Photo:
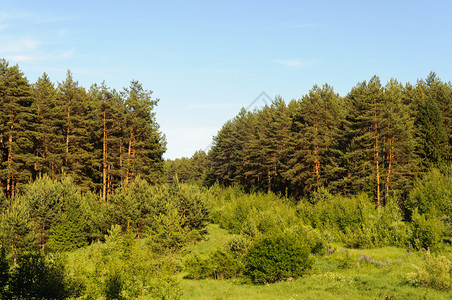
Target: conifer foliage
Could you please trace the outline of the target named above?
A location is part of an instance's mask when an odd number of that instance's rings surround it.
[[[110,89],[103,83],[99,85],[94,84],[88,91],[75,80],[69,70],[65,80],[55,85],[45,72],[34,84],[30,84],[17,65],[11,66],[3,58],[0,62],[0,186],[7,196],[14,196],[20,185],[36,179],[39,174],[46,174],[54,179],[63,174],[70,176],[76,184],[86,191],[90,190],[101,195],[104,201],[122,182],[133,182],[138,175],[151,182],[158,183],[163,171],[163,161],[162,156],[165,150],[165,140],[155,119],[154,108],[159,100],[151,97],[152,92],[146,89],[137,81],[132,81],[129,87],[120,92]]]
[[[432,72],[425,82],[420,79],[415,87],[409,84],[403,85],[393,78],[384,86],[377,76],[357,84],[345,97],[339,97],[330,85],[316,86],[299,100],[292,100],[287,104],[278,96],[271,105],[252,112],[242,111],[233,119],[227,122],[214,138],[214,144],[208,155],[209,163],[206,178],[208,183],[218,182],[223,185],[241,185],[248,189],[270,190],[297,196],[308,196],[323,186],[332,192],[352,195],[363,191],[372,196],[376,206],[384,206],[390,198],[399,197],[406,198],[415,177],[430,167],[451,163],[450,119],[451,115],[452,87],[450,83],[444,83]]]

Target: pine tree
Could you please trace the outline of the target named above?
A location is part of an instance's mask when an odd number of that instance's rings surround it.
[[[291,104],[295,109],[290,140],[291,145],[290,166],[285,175],[295,185],[305,193],[313,191],[328,182],[330,169],[329,164],[329,153],[333,138],[338,128],[340,119],[343,113],[342,111],[341,100],[329,85],[325,84],[322,88],[315,86],[308,94],[304,96],[301,102]]]
[[[33,150],[34,145],[36,116],[36,112],[33,105],[34,100],[31,87],[17,65],[10,67],[8,63],[4,60],[0,60],[0,104],[2,117],[0,127],[1,136],[2,140],[1,143],[3,157],[1,161],[0,179],[8,195],[14,196],[16,190],[17,184],[26,182],[32,179],[35,160]]]
[[[287,156],[289,135],[291,127],[291,121],[288,108],[281,97],[277,97],[272,103],[270,107],[271,115],[271,119],[267,139],[268,141],[266,151],[266,155],[271,164],[269,170],[268,177],[269,175],[269,189],[275,192],[285,192],[285,188],[287,183],[283,175],[288,167],[288,154]]]
[[[437,165],[442,163],[446,160],[448,155],[447,148],[448,141],[447,140],[447,133],[444,126],[441,112],[435,100],[428,96],[427,100],[420,104],[417,122],[418,151],[419,155],[422,160],[422,163],[425,169],[433,165]]]
[[[62,164],[63,160],[62,157],[64,149],[63,145],[64,137],[61,132],[62,121],[59,117],[61,107],[58,106],[56,90],[48,75],[44,73],[33,86],[34,96],[36,100],[35,104],[37,112],[37,129],[35,151],[36,160],[35,171],[44,174],[48,174],[53,178],[61,172]]]
[[[74,80],[70,71],[68,71],[66,79],[58,87],[58,99],[61,115],[59,116],[63,122],[62,130],[60,133],[64,135],[65,143],[64,148],[63,163],[64,171],[71,175],[76,183],[85,189],[93,187],[92,179],[89,175],[98,167],[98,163],[94,158],[93,146],[91,140],[94,118],[91,114],[96,111],[92,106],[84,89],[78,86],[78,82]]]
[[[210,166],[209,169],[209,181],[211,185],[217,181],[222,185],[231,185],[233,182],[234,175],[234,170],[232,169],[232,165],[230,165],[230,161],[234,159],[232,155],[232,151],[233,142],[231,138],[231,134],[234,125],[231,121],[227,121],[222,127],[218,133],[213,139],[213,145],[209,153]]]
[[[29,210],[25,203],[24,204],[18,196],[12,200],[10,205],[3,213],[1,217],[0,228],[0,238],[3,245],[9,247],[13,255],[14,263],[16,267],[18,256],[25,251],[30,249],[35,245],[36,237],[34,233],[33,223],[30,217]]]
[[[163,170],[163,161],[162,156],[165,150],[165,139],[158,130],[159,126],[155,120],[155,113],[153,110],[159,100],[151,98],[152,91],[145,90],[138,81],[132,81],[129,87],[124,90],[123,95],[126,106],[126,121],[127,127],[125,140],[127,149],[124,166],[125,168],[125,182],[133,181],[135,177],[139,175],[150,182],[157,183],[162,174]]]
[[[382,149],[384,177],[384,203],[386,204],[390,196],[398,195],[402,194],[406,197],[406,192],[418,170],[418,161],[415,154],[414,119],[410,114],[410,108],[406,103],[409,101],[403,100],[406,96],[403,86],[394,79],[391,79],[384,88],[384,108],[381,129]]]
[[[95,149],[94,158],[98,161],[97,165],[101,166],[93,175],[93,181],[98,183],[101,197],[105,202],[108,195],[112,193],[113,189],[119,185],[121,181],[121,145],[124,132],[124,120],[125,106],[117,92],[108,88],[103,82],[100,86],[93,85],[90,90],[90,96],[95,106],[96,112],[94,116],[95,120],[95,125],[92,143]]]
[[[243,107],[233,122],[232,130],[230,134],[230,157],[227,162],[229,165],[229,169],[234,171],[231,175],[231,184],[239,184],[250,188],[252,185],[257,183],[256,178],[253,178],[256,170],[256,164],[250,163],[250,160],[254,160],[257,159],[249,156],[256,153],[255,145],[256,133],[255,135],[256,129],[259,125],[256,121],[252,112],[247,112]]]
[[[346,99],[347,103],[350,107],[347,117],[342,122],[341,136],[336,146],[341,153],[338,164],[343,172],[341,177],[335,179],[338,181],[335,183],[339,189],[346,193],[356,193],[362,191],[370,192],[374,195],[376,205],[381,206],[382,165],[381,144],[382,143],[380,134],[382,117],[383,90],[379,78],[375,76],[368,83],[364,82],[358,84],[349,94]]]
[[[256,122],[257,126],[256,131],[256,141],[254,145],[255,158],[257,173],[258,185],[260,189],[271,191],[273,186],[273,178],[275,174],[274,168],[275,166],[277,153],[274,150],[272,143],[273,141],[269,139],[271,133],[272,111],[269,106],[264,106],[257,114]]]
[[[434,72],[431,72],[426,80],[427,90],[427,95],[435,100],[441,113],[442,118],[443,122],[443,126],[446,132],[448,142],[446,146],[446,158],[449,162],[452,161],[452,82],[446,83],[441,81]]]

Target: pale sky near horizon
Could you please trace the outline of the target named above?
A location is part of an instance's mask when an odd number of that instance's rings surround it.
[[[167,139],[165,158],[189,157],[198,149],[206,149],[221,126],[264,92],[272,98],[279,95],[287,101],[300,98],[315,85],[327,83],[343,96],[360,81],[368,80],[374,75],[378,75],[384,85],[393,76],[403,83],[425,78],[432,70],[444,81],[452,81],[452,1],[243,1],[59,1],[0,1],[0,58],[5,58],[12,64],[17,64],[32,84],[46,71],[54,83],[63,81],[69,68],[82,87],[88,88],[91,84],[105,81],[108,86],[121,91],[132,80],[138,80],[160,100],[156,110],[156,119]],[[255,105],[263,105],[259,98]]]

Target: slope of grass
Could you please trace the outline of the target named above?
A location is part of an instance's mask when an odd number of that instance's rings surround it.
[[[393,247],[359,250],[338,248],[330,250],[330,254],[315,257],[315,263],[311,273],[299,279],[260,286],[245,284],[239,280],[214,280],[210,279],[200,280],[182,279],[183,299],[452,299],[452,294],[422,287],[415,287],[407,281],[407,274],[416,270],[416,266],[422,265],[424,261],[423,254],[418,252],[411,253],[404,249]],[[230,236],[227,232],[216,225],[209,225],[209,235],[207,240],[194,245],[191,251],[201,255],[205,255],[223,246]]]
[[[208,234],[205,240],[199,242],[193,245],[188,251],[194,254],[203,255],[207,255],[212,252],[218,249],[223,247],[226,242],[235,235],[229,234],[227,230],[223,229],[217,224],[209,224],[207,227]]]

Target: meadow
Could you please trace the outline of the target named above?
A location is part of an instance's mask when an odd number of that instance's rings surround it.
[[[421,286],[415,286],[408,280],[409,274],[413,274],[425,264],[425,252],[413,251],[395,247],[386,247],[370,249],[346,249],[336,245],[334,253],[322,255],[315,255],[315,262],[309,274],[297,279],[289,279],[272,284],[262,285],[254,285],[243,283],[240,279],[224,280],[204,279],[198,280],[182,279],[183,299],[452,299],[451,292],[437,290]],[[230,235],[217,225],[209,225],[208,229],[209,233],[205,241],[199,242],[190,251],[203,255],[207,255],[216,249],[221,248]],[[381,266],[376,263],[369,263],[361,258],[366,255],[377,262],[384,262],[386,266]],[[446,251],[451,259],[451,248]]]

